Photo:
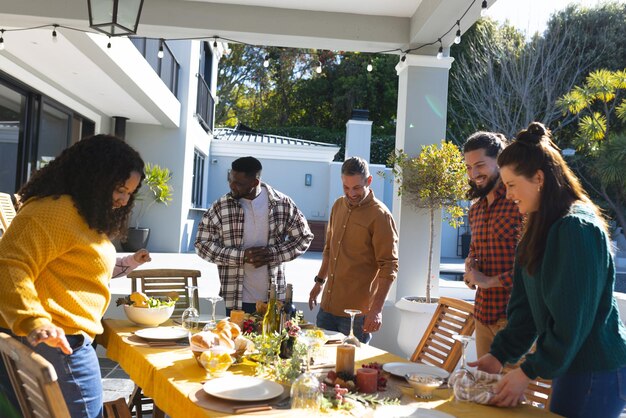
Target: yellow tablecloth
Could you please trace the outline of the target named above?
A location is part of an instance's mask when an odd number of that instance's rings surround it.
[[[126,320],[105,319],[103,322],[105,331],[98,341],[107,348],[107,356],[118,363],[138,386],[142,388],[144,393],[155,401],[159,408],[173,418],[200,418],[226,416],[227,415],[201,408],[193,403],[188,396],[190,392],[198,389],[206,378],[204,370],[199,367],[188,347],[164,348],[156,348],[130,344],[125,339],[139,328]],[[446,389],[437,390],[432,400],[428,402],[417,402],[410,394],[410,388],[403,389],[402,403],[408,405],[445,412],[459,418],[511,418],[554,417],[558,416],[544,410],[525,405],[515,408],[498,408],[454,401],[451,391]],[[357,368],[363,363],[376,362],[383,363],[403,361],[407,360],[373,347],[365,346],[357,350],[356,359]],[[269,412],[257,412],[249,415],[293,416],[289,411],[274,410]],[[254,373],[250,367],[238,365],[230,368],[233,373],[248,374]],[[372,412],[372,416],[390,416],[382,410]],[[333,352],[328,352],[324,355],[332,358]],[[334,352],[335,347],[324,347]]]

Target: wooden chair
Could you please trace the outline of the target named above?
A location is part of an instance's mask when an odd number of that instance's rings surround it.
[[[539,378],[531,381],[524,393],[527,401],[533,406],[540,408],[548,408],[550,402],[552,391],[552,385],[551,380]],[[517,365],[513,366],[509,365],[503,368],[503,373],[506,373],[519,366]],[[517,364],[521,364],[521,360],[520,362]]]
[[[133,292],[138,290],[150,297],[166,296],[172,292],[178,294],[179,298],[176,304],[173,316],[180,317],[185,309],[190,306],[189,294],[185,286],[192,285],[197,287],[197,279],[201,276],[200,270],[178,269],[144,269],[140,270],[135,270],[127,274],[127,277],[132,279],[131,287]],[[198,288],[193,293],[193,299],[194,305],[199,312],[199,305]],[[136,284],[139,280],[139,286]]]
[[[57,375],[55,369],[47,360],[19,341],[5,333],[0,333],[0,353],[5,365],[10,381],[19,403],[23,418],[71,418],[57,381]],[[124,399],[120,398],[116,401],[104,403],[105,418],[131,418],[130,411]]]
[[[11,199],[10,194],[4,193],[0,193],[0,228],[5,233],[16,214],[15,208]]]
[[[104,404],[104,418],[131,418],[131,414],[125,399],[123,398],[118,398],[117,400],[111,401]]]
[[[165,296],[173,292],[178,294],[179,298],[176,304],[173,316],[180,317],[185,309],[190,306],[190,298],[186,286],[192,285],[197,287],[197,279],[201,276],[201,272],[197,270],[181,269],[144,269],[140,270],[135,270],[127,274],[127,277],[132,279],[131,288],[133,292],[139,290],[150,297],[154,297]],[[135,411],[136,416],[140,417],[144,413],[143,408],[152,405],[152,412],[154,417],[160,417],[164,414],[153,403],[152,399],[145,397],[140,387],[136,386],[131,396],[130,402]],[[199,310],[199,303],[198,290],[196,287],[192,296],[195,308]]]
[[[441,297],[438,306],[428,327],[410,360],[414,362],[429,364],[444,369],[450,373],[454,370],[462,354],[462,344],[452,338],[454,334],[471,335],[474,331],[475,325],[473,313],[474,305],[469,302],[453,298]]]

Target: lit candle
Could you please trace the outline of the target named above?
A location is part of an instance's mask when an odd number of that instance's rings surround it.
[[[366,393],[373,393],[377,391],[378,381],[378,372],[376,369],[368,368],[362,368],[357,370],[356,380],[356,384],[359,392]]]
[[[338,373],[343,372],[351,374],[349,375],[354,375],[355,357],[355,346],[350,344],[344,344],[337,346],[336,359],[336,372]]]
[[[243,328],[244,316],[244,311],[242,310],[231,310],[230,315],[230,321],[236,324],[241,328]]]

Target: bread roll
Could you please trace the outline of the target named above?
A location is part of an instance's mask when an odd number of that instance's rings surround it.
[[[230,329],[232,337],[233,341],[234,340],[241,335],[241,328],[237,324],[230,322]]]
[[[211,332],[199,332],[191,337],[191,344],[200,348],[206,349],[210,348],[219,343],[219,336],[218,336]]]
[[[217,334],[219,338],[219,345],[223,347],[225,347],[231,350],[235,350],[235,345],[230,335],[230,331],[228,329],[228,333],[224,330],[217,333]]]

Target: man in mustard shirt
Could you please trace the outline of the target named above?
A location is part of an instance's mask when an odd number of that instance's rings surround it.
[[[371,338],[371,333],[379,330],[382,324],[382,311],[387,294],[397,275],[398,265],[398,236],[395,224],[391,214],[385,205],[375,197],[370,187],[372,181],[367,162],[360,157],[351,157],[343,163],[341,173],[344,195],[335,201],[331,211],[321,266],[310,294],[309,303],[310,310],[317,304],[317,298],[323,289],[321,303],[316,322],[317,326],[329,330],[341,332],[348,335],[350,331],[350,318],[344,309],[356,309],[362,312],[354,321],[354,334],[360,341],[367,343]]]

